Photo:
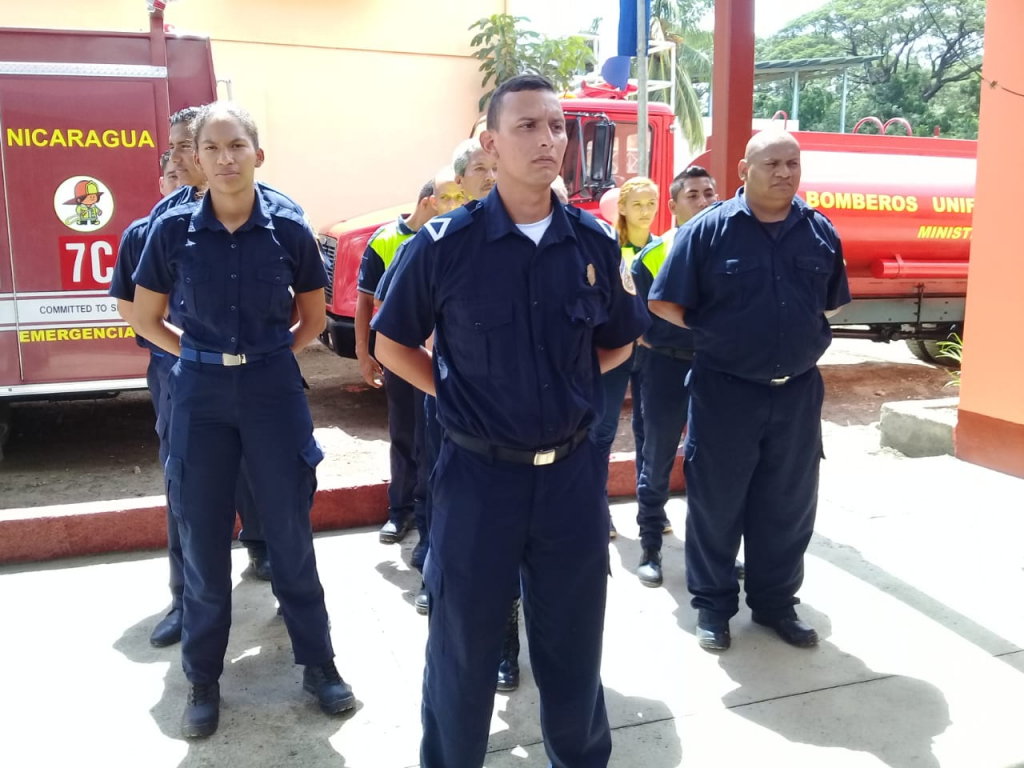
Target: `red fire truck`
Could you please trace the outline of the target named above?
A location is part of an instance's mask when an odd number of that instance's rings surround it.
[[[119,319],[114,301],[107,296],[121,233],[132,220],[147,213],[157,199],[158,160],[166,140],[169,113],[190,105],[206,103],[217,97],[209,39],[166,33],[160,11],[152,13],[149,34],[0,28],[0,441],[6,435],[9,404],[16,400],[92,397],[145,387],[146,353],[136,345],[133,330]]]
[[[883,134],[795,132],[803,149],[801,197],[830,217],[842,237],[854,301],[832,320],[834,335],[883,341],[905,339],[917,357],[938,363],[936,343],[963,325],[976,163],[976,141],[884,135],[885,127],[874,118]],[[562,99],[569,139],[562,173],[573,204],[599,215],[600,196],[637,172],[637,103],[600,97]],[[402,211],[400,207],[333,224],[319,236],[333,280],[327,296],[328,325],[321,340],[339,355],[353,358],[356,281],[361,255],[373,230]],[[666,194],[674,174],[673,117],[665,103],[649,104],[650,175]],[[669,212],[663,203],[652,230],[663,233],[670,225]],[[714,147],[712,136],[709,150],[690,161],[708,168]]]

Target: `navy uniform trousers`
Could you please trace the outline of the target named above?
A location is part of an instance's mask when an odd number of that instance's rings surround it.
[[[642,400],[642,371],[646,350],[638,344],[634,344],[634,349],[629,359],[621,365],[600,375],[603,392],[604,410],[600,419],[593,428],[591,435],[603,455],[607,464],[616,435],[627,386],[631,386],[632,404],[632,426],[634,437],[636,469],[638,480],[641,472],[643,446],[645,439]]]
[[[670,478],[673,465],[687,420],[689,397],[687,379],[692,361],[681,357],[674,357],[654,349],[648,349],[644,355],[641,385],[643,408],[644,435],[641,470],[637,486],[638,513],[637,520],[643,549],[660,550],[667,518],[665,508],[670,492]]]
[[[429,469],[421,455],[423,422],[424,416],[423,393],[398,376],[384,369],[384,383],[388,406],[388,421],[390,441],[390,457],[391,479],[388,486],[389,517],[396,524],[414,516],[421,535],[426,536],[425,504],[426,486]]]
[[[726,620],[737,613],[739,589],[734,567],[742,536],[745,542],[746,592],[749,607],[768,617],[791,617],[803,576],[803,557],[812,534],[816,512],[819,468],[822,451],[820,418],[825,386],[816,367],[779,386],[767,386],[701,367],[698,354],[690,378],[690,404],[688,430],[684,448],[688,503],[685,550],[688,588],[695,608],[708,610],[714,617]]]
[[[173,411],[169,428],[170,455],[165,466],[168,500],[179,524],[185,571],[182,659],[187,679],[194,684],[214,683],[221,675],[231,620],[231,569],[230,546],[234,524],[235,482],[242,459],[248,465],[253,492],[274,571],[272,586],[292,642],[296,664],[310,665],[324,664],[334,657],[325,605],[313,548],[310,511],[316,486],[315,467],[324,457],[312,434],[313,427],[297,362],[288,350],[239,366],[229,367],[178,360],[168,379]]]
[[[444,440],[433,476],[433,514],[425,578],[430,596],[429,630],[423,688],[421,762],[423,768],[480,768],[484,762],[510,597],[521,584],[532,668],[540,694],[540,718],[548,756],[554,768],[606,768],[612,748],[600,674],[608,567],[608,514],[604,496],[608,465],[590,439],[562,461],[543,467],[494,461]]]
[[[159,441],[159,459],[161,467],[165,466],[169,451],[167,430],[171,407],[167,383],[170,371],[177,359],[173,355],[151,352],[150,361],[147,371],[147,381],[156,417],[156,430]],[[242,523],[239,539],[250,552],[265,553],[265,545],[259,515],[256,510],[246,468],[243,462],[236,487],[235,504]],[[167,516],[168,552],[170,568],[170,587],[173,608],[181,609],[184,584],[183,555],[177,521],[168,503]]]
[[[436,397],[424,394],[423,403],[423,421],[420,445],[421,452],[420,457],[421,468],[426,476],[422,518],[422,525],[419,529],[421,539],[427,542],[427,551],[429,551],[429,536],[432,520],[432,473],[438,459],[442,438],[442,429],[437,419]],[[417,517],[417,526],[420,527],[420,517]]]

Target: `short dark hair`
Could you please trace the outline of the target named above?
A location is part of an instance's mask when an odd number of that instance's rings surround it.
[[[499,123],[499,119],[503,101],[507,94],[528,91],[546,91],[554,94],[556,91],[552,83],[546,78],[540,75],[532,74],[524,74],[515,76],[499,85],[490,97],[487,113],[487,126],[489,130],[497,130]]]
[[[417,204],[433,195],[435,190],[433,178],[421,187],[417,200]]]
[[[162,174],[166,171],[166,168],[170,161],[171,155],[171,150],[167,150],[159,157],[159,165]]]
[[[669,188],[670,200],[675,201],[680,193],[683,189],[687,180],[695,178],[709,178],[714,187],[716,181],[704,167],[693,165],[688,167],[678,174],[673,180]]]
[[[213,118],[226,115],[238,121],[252,142],[255,149],[260,149],[257,126],[250,113],[235,103],[227,101],[217,101],[200,107],[197,115],[191,123],[191,130],[193,139],[197,144],[202,128]]]
[[[200,107],[190,106],[171,114],[169,122],[171,126],[184,123],[189,127],[198,115],[201,109]]]

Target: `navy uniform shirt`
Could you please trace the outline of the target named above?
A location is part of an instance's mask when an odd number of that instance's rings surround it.
[[[291,346],[292,294],[313,291],[327,286],[327,276],[313,232],[289,199],[257,186],[254,206],[248,221],[232,234],[215,218],[209,194],[198,202],[190,202],[167,210],[152,224],[139,267],[133,276],[137,285],[164,294],[174,293],[175,305],[172,314],[183,331],[182,346],[199,350],[226,353],[266,354]]]
[[[151,225],[162,214],[171,208],[188,203],[196,199],[198,189],[193,186],[181,186],[164,197],[153,208],[148,218]],[[270,194],[283,207],[289,207],[304,218],[305,214],[301,206],[284,193],[265,183],[257,181],[256,186],[258,191]]]
[[[378,228],[373,234],[368,242],[361,259],[357,282],[358,292],[375,294],[384,275],[388,273],[399,248],[416,233],[406,224],[404,217],[399,216],[396,222],[391,222]]]
[[[800,374],[813,367],[831,342],[831,329],[824,314],[851,301],[840,240],[830,221],[799,198],[794,198],[788,215],[774,233],[755,218],[745,200],[742,187],[734,198],[715,204],[679,229],[668,260],[655,279],[648,298],[675,303],[685,308],[685,323],[693,329],[696,352],[702,366],[758,382]]]
[[[662,239],[654,236],[638,254],[632,265],[632,274],[637,293],[646,305],[649,298],[650,290],[655,278],[665,264],[668,253],[668,244]],[[652,314],[651,319],[651,327],[644,333],[644,341],[653,348],[665,348],[692,353],[694,348],[692,331],[677,326]]]
[[[537,246],[511,220],[496,188],[486,198],[430,220],[410,242],[372,327],[400,344],[416,348],[434,331],[434,368],[439,422],[445,429],[480,438],[497,445],[532,450],[558,445],[592,423],[603,406],[596,347],[615,349],[632,343],[650,324],[643,304],[624,290],[619,272],[620,253],[613,233],[589,214],[561,204],[552,196],[552,222]]]
[[[148,230],[149,216],[134,220],[122,234],[108,295],[129,302],[134,302],[135,286],[132,276],[140,261]],[[140,336],[136,335],[136,344],[158,354],[163,354],[163,351]]]

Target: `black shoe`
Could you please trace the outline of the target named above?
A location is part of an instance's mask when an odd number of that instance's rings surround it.
[[[425,585],[421,585],[421,588],[415,599],[414,604],[418,614],[424,615],[428,615],[429,611],[430,601],[429,594],[426,589]]]
[[[815,629],[811,627],[794,615],[780,618],[767,617],[752,611],[752,619],[756,623],[774,630],[785,642],[796,647],[807,648],[816,646],[819,642],[819,637]]]
[[[390,520],[381,527],[379,534],[379,539],[382,544],[390,544],[397,543],[403,540],[412,527],[412,521],[408,519],[397,522]]]
[[[157,624],[150,636],[150,644],[155,647],[166,647],[180,642],[182,634],[183,608],[173,608],[170,612]]]
[[[610,539],[615,539],[617,536],[617,530],[613,522],[610,521],[610,525],[609,536]]]
[[[666,516],[663,521],[663,526],[662,533],[666,535],[673,533],[673,528],[672,524]]]
[[[642,552],[641,560],[636,573],[640,581],[644,586],[651,587],[660,587],[663,583],[661,550],[645,549]]]
[[[701,648],[713,651],[727,651],[731,646],[731,635],[728,622],[714,617],[702,610],[698,613],[698,620],[696,628],[696,637]]]
[[[266,550],[253,549],[249,549],[249,560],[252,573],[257,579],[264,581],[272,581],[272,574],[269,556]]]
[[[516,599],[513,604],[507,621],[505,639],[503,644],[501,660],[499,664],[497,680],[497,690],[503,692],[509,692],[517,690],[519,686],[520,674],[518,659],[520,650],[519,631],[519,610],[520,600]]]
[[[219,723],[219,683],[215,682],[208,684],[190,684],[186,704],[181,723],[182,733],[185,738],[193,739],[209,737],[217,730]]]
[[[421,534],[419,540],[412,551],[411,558],[411,566],[422,572],[429,547],[429,543],[427,537]]]
[[[735,565],[735,576],[738,582],[745,579],[745,566],[743,562],[744,561],[736,560]]]
[[[355,708],[356,700],[351,688],[341,677],[337,670],[334,661],[320,665],[304,667],[303,686],[306,691],[315,695],[323,712],[332,715]]]

